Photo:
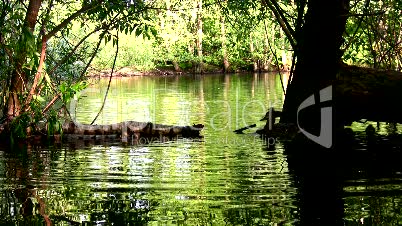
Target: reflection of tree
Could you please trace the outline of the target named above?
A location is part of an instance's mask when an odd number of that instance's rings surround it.
[[[290,183],[287,169],[280,160],[286,156],[279,150],[275,153],[271,155],[267,155],[266,150],[257,148],[253,150],[248,149],[247,151],[238,150],[235,155],[231,155],[229,160],[231,172],[228,176],[233,175],[237,175],[226,192],[230,200],[226,204],[233,207],[225,210],[224,214],[227,221],[234,225],[260,225],[288,223],[292,222],[296,217],[294,212],[295,210],[292,201],[295,191]],[[241,205],[241,208],[234,208]]]
[[[340,172],[338,170],[340,169],[339,160],[334,154],[323,149],[325,148],[318,149],[311,145],[304,144],[302,148],[309,151],[301,153],[300,145],[286,145],[285,148],[288,159],[289,170],[293,176],[295,185],[297,188],[297,202],[296,204],[299,208],[299,218],[301,225],[342,225],[344,212],[343,208],[342,191],[342,184]]]
[[[42,224],[49,225],[52,223],[49,217],[49,212],[46,201],[42,192],[43,190],[47,189],[47,183],[51,163],[58,155],[52,155],[50,150],[39,150],[38,147],[27,146],[21,145],[16,153],[9,153],[5,156],[6,158],[4,169],[5,178],[11,178],[3,184],[5,196],[6,205],[0,205],[0,213],[7,213],[3,216],[0,215],[5,222],[10,222],[21,220],[27,224],[36,225]],[[34,187],[32,181],[37,181],[42,186]]]

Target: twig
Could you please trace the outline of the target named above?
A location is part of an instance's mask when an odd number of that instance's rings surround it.
[[[111,73],[109,79],[109,81],[105,96],[101,107],[95,118],[93,120],[90,125],[93,125],[95,121],[96,121],[100,114],[103,110],[107,97],[110,87],[110,86],[114,71],[117,58],[118,54],[119,46],[119,40],[118,33],[119,35],[118,31],[116,37],[117,38],[116,45],[116,52],[114,58],[114,60]]]
[[[245,130],[256,127],[256,124],[252,124],[252,125],[247,126],[237,130],[233,131],[234,132],[238,134],[242,134],[244,130]]]
[[[88,70],[89,67],[96,55],[100,47],[100,45],[104,36],[106,33],[106,31],[105,31],[100,35],[99,40],[91,57],[87,64],[81,73],[80,78],[82,78],[87,70]]]
[[[62,93],[60,93],[56,95],[47,105],[42,111],[43,116],[44,115],[56,101],[60,98],[61,94]]]
[[[280,77],[281,84],[283,92],[286,93],[286,91],[284,87],[282,76],[281,70],[280,69],[278,60],[276,55],[276,51],[274,52],[273,50],[270,42],[268,42],[269,47],[271,52],[274,56],[276,63],[276,64]],[[265,33],[268,39],[268,34],[265,19],[264,22]]]
[[[100,28],[98,28],[89,33],[78,42],[75,46],[70,52],[70,53],[61,60],[50,70],[48,74],[50,75],[54,73],[54,72],[59,66],[67,61],[75,52],[82,43],[89,37],[93,34],[100,30]]]

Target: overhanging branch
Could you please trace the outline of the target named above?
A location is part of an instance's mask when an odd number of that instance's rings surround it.
[[[48,40],[52,37],[58,32],[67,26],[70,22],[78,17],[82,14],[98,6],[98,4],[102,2],[102,0],[98,1],[95,1],[91,4],[84,6],[80,9],[64,20],[51,31],[46,35],[46,39]]]
[[[288,39],[293,49],[296,49],[295,32],[287,20],[282,11],[282,9],[277,3],[275,0],[264,0],[263,2],[274,14],[281,27]]]

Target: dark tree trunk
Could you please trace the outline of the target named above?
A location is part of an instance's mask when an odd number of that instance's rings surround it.
[[[308,9],[304,19],[304,25],[296,31],[296,46],[295,53],[297,61],[293,78],[287,90],[281,122],[297,124],[311,135],[316,136],[321,135],[320,125],[325,122],[321,119],[320,110],[324,105],[319,106],[320,101],[319,91],[333,84],[340,66],[341,57],[340,48],[343,41],[342,37],[345,28],[349,5],[349,0],[308,0]],[[339,177],[340,172],[337,168],[339,163],[331,151],[326,151],[319,145],[306,139],[297,139],[302,137],[298,136],[285,148],[289,154],[289,170],[293,171],[298,189],[298,202],[301,225],[321,225],[325,224],[338,225],[343,224],[344,211],[342,197],[342,184]],[[313,94],[316,108],[307,107],[299,112],[302,103]],[[333,134],[331,130],[331,141],[325,143],[324,147],[332,147]],[[332,124],[332,129],[336,127]],[[320,181],[319,186],[316,181]]]
[[[346,16],[349,10],[349,0],[336,0],[332,1],[310,0],[308,3],[308,9],[305,18],[305,22],[303,27],[296,31],[297,49],[296,48],[297,61],[293,78],[290,85],[288,87],[282,115],[281,122],[297,123],[297,111],[299,106],[305,99],[331,84],[331,81],[335,79],[339,68],[341,57],[340,47],[343,41],[342,36],[344,32],[347,18]],[[302,117],[306,125],[311,123],[308,121],[316,121],[317,115],[313,114],[309,117]]]

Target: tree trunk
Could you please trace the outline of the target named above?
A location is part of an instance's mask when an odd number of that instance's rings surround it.
[[[27,49],[22,49],[20,52],[16,53],[17,57],[15,59],[15,68],[13,73],[12,73],[9,93],[7,102],[6,109],[4,109],[4,115],[7,115],[8,119],[10,120],[20,115],[22,108],[18,95],[22,94],[27,84],[27,79],[26,75],[23,70],[23,66],[26,62],[27,53]],[[39,11],[42,1],[40,0],[30,0],[25,18],[24,29],[26,29],[32,34],[35,28]],[[20,41],[22,41],[23,37],[20,37]],[[26,46],[25,44],[20,46]]]
[[[176,60],[172,60],[172,63],[176,72],[180,72],[181,70],[179,65],[177,61]]]
[[[225,23],[225,19],[223,15],[221,15],[221,27],[222,43],[222,47],[223,65],[223,72],[226,73],[228,72],[230,64],[229,63],[227,52],[226,41],[226,32]]]
[[[15,117],[19,116],[21,111],[21,104],[19,99],[18,94],[22,94],[24,86],[25,85],[27,81],[26,76],[23,72],[22,69],[22,65],[19,63],[17,63],[11,78],[11,84],[6,107],[4,114],[8,116],[8,120],[12,120]]]
[[[341,60],[341,56],[340,47],[343,41],[342,36],[344,32],[347,16],[349,9],[349,0],[328,1],[316,0],[310,0],[308,3],[308,9],[305,18],[305,22],[303,27],[296,31],[297,35],[297,49],[295,50],[297,54],[297,61],[293,78],[291,83],[288,87],[282,114],[281,122],[292,123],[298,123],[297,116],[299,106],[305,99],[314,94],[317,94],[321,89],[331,85],[331,81],[335,79]],[[305,125],[310,125],[316,129],[317,114],[311,114],[299,119]]]
[[[157,136],[161,135],[166,136],[174,136],[181,135],[185,137],[199,137],[202,129],[204,125],[182,126],[174,126],[170,125],[154,124],[150,122],[125,121],[125,122],[118,123],[106,125],[93,125],[79,124],[72,122],[65,123],[63,126],[63,134],[88,135],[103,135],[122,134],[126,129],[126,133],[130,135],[137,133],[143,136]]]
[[[358,121],[362,119],[374,121],[387,122],[395,122],[402,123],[402,106],[394,101],[402,99],[402,94],[400,91],[402,87],[402,72],[387,70],[382,70],[370,68],[366,68],[354,66],[342,65],[340,69],[338,77],[334,83],[337,88],[335,94],[337,101],[336,118],[339,122],[347,125],[354,121]]]
[[[196,43],[197,55],[198,59],[195,66],[195,73],[200,74],[202,74],[203,70],[203,61],[202,59],[203,55],[202,48],[203,30],[202,11],[202,0],[198,0],[197,5],[197,32]]]
[[[253,40],[252,35],[253,34],[250,34],[250,49],[251,57],[253,64],[253,70],[254,72],[258,72],[259,68],[258,62],[256,58],[254,56],[254,51],[255,53]]]

